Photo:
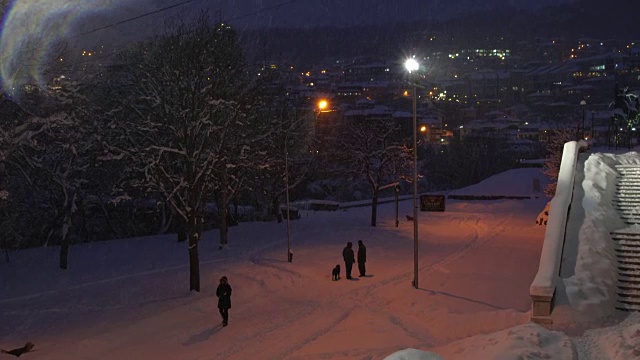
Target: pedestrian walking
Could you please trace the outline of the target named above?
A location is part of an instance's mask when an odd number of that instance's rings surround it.
[[[352,242],[348,242],[342,253],[345,264],[345,270],[347,279],[352,279],[351,274],[352,269],[354,262],[355,264],[355,259],[354,252],[352,248]]]
[[[226,276],[222,276],[219,284],[216,291],[216,295],[218,298],[218,308],[223,320],[222,325],[227,327],[228,323],[228,311],[231,307],[231,297],[232,289],[230,285],[228,284],[228,280]]]
[[[359,272],[359,277],[364,277],[366,274],[366,270],[365,266],[366,260],[366,248],[362,240],[359,240],[358,243],[357,259]]]

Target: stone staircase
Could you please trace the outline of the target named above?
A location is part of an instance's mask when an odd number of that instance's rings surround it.
[[[618,284],[616,309],[626,311],[640,311],[640,233],[620,231],[611,232],[611,237],[616,243],[615,251],[618,262]],[[613,201],[613,205],[620,215],[621,219],[628,225],[640,224],[640,165],[615,165],[618,173],[616,193]]]

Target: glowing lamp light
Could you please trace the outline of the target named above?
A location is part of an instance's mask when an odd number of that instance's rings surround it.
[[[427,127],[423,125],[424,126],[421,126],[420,130],[421,132],[425,132],[427,131]]]
[[[321,110],[323,110],[327,108],[328,104],[329,103],[325,100],[322,100],[318,102],[318,108]]]
[[[409,58],[411,59],[407,59],[405,63],[405,68],[410,72],[415,71],[419,69],[419,64],[415,58]]]

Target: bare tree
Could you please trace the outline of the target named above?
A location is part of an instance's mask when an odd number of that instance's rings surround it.
[[[337,171],[356,179],[362,179],[366,181],[371,191],[372,199],[371,226],[376,226],[378,200],[380,192],[388,188],[393,188],[402,179],[408,180],[411,163],[411,149],[404,145],[400,138],[400,128],[395,123],[382,120],[373,120],[371,121],[359,121],[351,123],[344,127],[336,139],[335,151],[331,152],[329,156],[329,162],[337,161]]]
[[[610,104],[610,107],[613,108],[613,119],[614,129],[616,130],[623,125],[628,147],[630,149],[632,145],[632,136],[636,131],[636,127],[640,122],[640,96],[626,88],[621,89],[616,89],[616,94],[615,101]],[[619,138],[618,135],[614,140],[617,146]],[[615,131],[617,135],[619,133]]]
[[[152,42],[142,44],[121,59],[122,65],[114,69],[115,75],[112,79],[112,90],[120,100],[121,105],[113,110],[109,125],[112,129],[110,151],[113,159],[128,162],[132,165],[124,174],[128,184],[151,194],[160,194],[183,225],[187,234],[190,265],[190,290],[200,291],[198,243],[202,235],[199,224],[208,197],[216,192],[221,222],[221,241],[226,242],[226,207],[231,196],[242,185],[242,178],[239,174],[252,154],[251,137],[256,130],[250,121],[255,114],[255,107],[247,93],[247,85],[242,56],[235,34],[227,25],[211,26],[205,13],[192,23],[180,22],[169,28],[166,34]]]

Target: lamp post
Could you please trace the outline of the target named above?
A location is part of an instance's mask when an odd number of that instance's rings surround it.
[[[285,138],[285,187],[286,204],[287,224],[287,261],[291,264],[293,255],[291,249],[291,235],[290,212],[289,182],[288,159],[288,141],[290,132],[288,129]],[[320,100],[317,105],[317,109],[313,109],[314,115],[314,137],[318,136],[317,135],[317,126],[318,116],[319,112],[320,112],[328,107],[328,100]]]
[[[414,273],[413,286],[417,289],[419,288],[418,281],[418,196],[417,173],[417,93],[417,85],[414,78],[413,80],[413,99],[412,103],[413,111],[413,165],[413,214],[414,236]],[[405,66],[411,77],[413,72],[419,69],[419,64],[413,57],[405,61]]]
[[[585,112],[586,104],[587,104],[585,100],[581,100],[580,103],[580,105],[582,109],[582,125],[581,134],[579,134],[579,139],[583,139],[584,138],[585,126]]]
[[[293,254],[291,250],[291,213],[289,207],[289,141],[290,130],[287,130],[284,140],[284,177],[285,195],[287,203],[287,262],[293,262]],[[318,114],[329,106],[329,102],[326,100],[319,100],[316,107],[313,108],[313,114],[314,140],[317,139],[318,121]],[[300,119],[299,117],[297,121],[301,120],[308,115],[306,115]],[[297,112],[296,117],[297,119]]]
[[[399,225],[399,216],[398,218],[399,212],[399,194],[401,189],[399,184],[396,184],[394,188],[395,198],[395,227],[398,227]]]
[[[287,260],[290,264],[292,262],[291,241],[290,209],[289,187],[289,183],[288,178],[289,178],[288,165],[288,138],[289,132],[287,131],[285,138],[285,181],[286,203],[287,225]]]

